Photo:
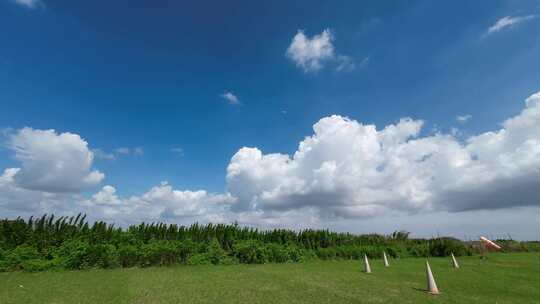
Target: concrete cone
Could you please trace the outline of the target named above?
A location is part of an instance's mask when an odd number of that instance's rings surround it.
[[[367,273],[371,273],[371,270],[370,265],[368,260],[367,255],[364,255],[364,272]]]
[[[383,257],[384,265],[385,267],[389,267],[389,264],[386,253],[383,251]]]
[[[428,261],[426,259],[426,264],[427,284],[427,292],[434,295],[440,294],[438,289],[433,275]]]
[[[451,256],[454,269],[455,268],[460,268],[460,267],[453,253],[451,253]]]

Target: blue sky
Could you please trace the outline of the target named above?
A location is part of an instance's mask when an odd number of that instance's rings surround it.
[[[177,1],[107,1],[1,0],[0,7],[0,126],[10,135],[25,127],[78,134],[94,152],[93,168],[105,174],[104,180],[93,187],[81,189],[79,193],[90,196],[104,185],[113,185],[121,197],[140,195],[165,180],[175,189],[203,189],[212,193],[227,193],[232,187],[225,176],[232,157],[241,147],[255,147],[264,153],[294,154],[301,140],[313,134],[313,125],[322,118],[335,114],[382,129],[404,117],[424,120],[420,136],[454,133],[457,142],[464,142],[471,136],[500,128],[503,121],[521,113],[526,98],[540,90],[540,1],[450,1],[446,3],[430,1],[294,1],[274,1],[263,3],[250,1],[198,1],[194,4]],[[323,60],[318,70],[305,70],[286,53],[300,29],[309,40],[327,29],[331,36],[332,58]],[[0,151],[0,168],[21,167],[21,161],[7,143]],[[229,92],[240,101],[234,105],[222,95]],[[339,70],[340,58],[346,58],[349,67]],[[472,117],[462,124],[455,117],[466,115]],[[96,149],[115,158],[98,157]],[[114,153],[119,148],[128,148],[131,153]],[[506,16],[513,22],[495,24]]]

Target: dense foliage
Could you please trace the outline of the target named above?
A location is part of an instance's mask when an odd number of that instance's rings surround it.
[[[230,224],[213,224],[201,225],[196,223],[188,227],[161,223],[143,223],[123,229],[103,222],[88,223],[83,216],[57,218],[45,215],[40,218],[0,220],[0,271],[24,270],[29,271],[39,271],[49,269],[82,269],[92,267],[106,268],[138,266],[142,267],[181,264],[191,265],[202,264],[271,263],[300,262],[312,259],[360,259],[364,254],[372,258],[380,258],[383,251],[395,258],[410,256],[446,256],[453,252],[456,255],[470,255],[473,249],[465,243],[453,238],[411,239],[407,232],[399,231],[389,235],[337,233],[326,230],[309,230],[296,231],[280,229],[272,230],[261,230]],[[527,251],[519,242],[510,243],[512,250]]]

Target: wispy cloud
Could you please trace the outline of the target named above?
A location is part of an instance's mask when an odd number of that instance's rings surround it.
[[[347,71],[354,70],[356,66],[355,61],[349,56],[343,55],[339,55],[336,60],[337,60],[338,64],[336,68],[337,71]]]
[[[96,159],[111,160],[115,160],[120,157],[125,156],[133,155],[134,156],[140,156],[144,155],[144,151],[142,147],[135,147],[131,148],[127,147],[120,147],[115,149],[111,152],[107,152],[100,148],[92,149],[93,154]]]
[[[240,100],[239,99],[236,95],[229,91],[227,91],[220,95],[220,97],[226,100],[231,105],[238,105],[240,104]]]
[[[144,155],[144,151],[142,147],[135,147],[133,150],[133,154],[136,156],[140,156]]]
[[[136,147],[132,148],[126,147],[122,147],[115,149],[115,153],[119,155],[131,155],[140,156],[144,155],[144,151],[142,147]]]
[[[184,152],[183,148],[179,147],[174,147],[170,149],[170,152],[177,154],[181,156],[185,153]]]
[[[468,114],[464,115],[460,115],[456,116],[456,120],[460,123],[465,123],[472,118],[472,115]]]
[[[496,23],[489,27],[485,35],[487,35],[495,33],[507,28],[514,26],[518,24],[532,19],[536,17],[536,15],[528,15],[524,16],[506,16],[496,21]]]
[[[95,157],[98,159],[112,160],[116,159],[115,155],[112,153],[108,153],[99,148],[97,149],[93,149],[92,151]]]
[[[44,6],[43,5],[43,2],[40,0],[12,0],[16,3],[31,9],[33,9]]]
[[[123,154],[125,155],[130,154],[131,150],[131,149],[126,147],[123,147],[115,149],[115,152],[118,154]]]

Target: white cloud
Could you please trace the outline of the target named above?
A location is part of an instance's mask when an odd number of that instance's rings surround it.
[[[24,6],[28,8],[33,9],[39,7],[43,5],[43,2],[40,0],[12,0],[16,3]]]
[[[467,122],[468,121],[472,118],[472,115],[468,114],[464,115],[460,115],[456,116],[456,120],[460,123],[462,123],[462,124]]]
[[[185,154],[184,153],[184,152],[183,148],[179,147],[174,147],[170,149],[170,152],[181,155]]]
[[[355,61],[349,56],[343,55],[338,55],[336,58],[336,60],[338,64],[336,68],[337,71],[350,71],[355,69],[356,67]]]
[[[315,35],[311,38],[305,35],[304,31],[300,30],[297,33],[293,38],[286,52],[286,56],[294,62],[297,66],[301,68],[307,73],[312,72],[316,72],[323,68],[326,63],[332,63],[336,65],[336,71],[348,71],[352,70],[356,67],[354,59],[349,56],[336,53],[333,43],[334,37],[329,29],[325,29],[322,33]]]
[[[334,47],[332,43],[333,37],[329,29],[325,29],[321,34],[318,34],[310,38],[305,35],[303,31],[299,30],[293,39],[285,54],[306,72],[310,72],[317,71],[322,68],[323,62],[334,59]]]
[[[22,188],[16,184],[15,177],[20,170],[19,168],[7,168],[0,177],[0,211],[1,217],[15,218],[19,216],[26,217],[33,215],[40,215],[46,213],[52,213],[73,214],[73,202],[81,199],[80,195],[71,193],[52,193],[40,191],[35,191]]]
[[[226,100],[231,105],[238,105],[240,104],[240,100],[239,99],[236,95],[229,91],[227,91],[220,95],[220,97]]]
[[[230,217],[227,217],[229,205],[236,200],[228,194],[215,194],[209,193],[203,190],[193,191],[188,191],[175,190],[166,182],[162,182],[160,186],[152,187],[150,190],[139,196],[133,196],[129,198],[119,198],[116,193],[116,189],[111,186],[106,186],[99,192],[94,195],[91,199],[82,201],[80,204],[90,210],[93,217],[109,219],[124,223],[135,223],[141,221],[170,220],[187,223],[200,222],[227,222]]]
[[[498,20],[497,21],[496,23],[489,27],[486,34],[492,34],[498,32],[502,30],[516,25],[525,21],[531,20],[532,19],[536,17],[536,15],[528,15],[524,16],[506,16]]]
[[[125,147],[122,147],[115,149],[115,152],[118,154],[122,154],[126,155],[130,154],[131,150],[130,148]]]
[[[104,174],[96,170],[91,170],[94,156],[93,152],[88,149],[87,144],[79,135],[71,133],[57,133],[53,130],[37,130],[29,128],[24,128],[9,136],[8,146],[14,153],[15,159],[21,162],[21,168],[14,176],[15,183],[25,189],[49,192],[77,192],[98,185],[104,178]]]
[[[258,227],[323,228],[328,227],[356,232],[389,232],[395,229],[406,229],[424,237],[439,232],[463,237],[461,233],[510,233],[519,238],[531,238],[540,212],[540,111],[540,92],[527,97],[523,112],[504,121],[500,129],[470,137],[460,142],[452,135],[440,133],[421,135],[422,121],[406,118],[380,129],[337,115],[322,118],[313,127],[313,134],[300,142],[294,154],[265,154],[257,148],[241,148],[231,159],[227,169],[227,191],[223,194],[197,190],[177,190],[165,182],[139,195],[124,198],[110,185],[90,197],[69,193],[52,193],[21,183],[21,179],[31,175],[30,181],[47,181],[47,191],[57,190],[58,177],[55,168],[87,167],[85,174],[73,174],[70,169],[64,172],[73,180],[84,180],[91,170],[85,157],[65,157],[66,154],[85,155],[90,152],[79,135],[24,129],[10,136],[15,155],[23,164],[22,168],[8,168],[0,177],[0,210],[3,216],[21,216],[54,212],[61,215],[84,212],[94,219],[106,219],[123,225],[143,221],[165,221],[186,224],[194,222],[237,222]],[[28,155],[39,155],[37,160]],[[515,225],[517,217],[521,225]],[[51,145],[57,148],[51,152]]]
[[[459,211],[481,209],[494,209],[539,204],[537,198],[540,194],[540,118],[540,92],[527,99],[525,108],[522,113],[504,122],[502,130],[485,133],[469,138],[464,145],[450,135],[438,134],[418,138],[423,121],[405,119],[378,131],[374,125],[364,125],[356,121],[336,115],[323,118],[313,126],[314,134],[300,142],[297,151],[291,156],[284,154],[263,154],[258,148],[242,148],[232,158],[227,170],[228,191],[239,200],[232,206],[235,211],[280,212],[310,207],[317,209],[322,218],[342,217],[347,218],[370,217],[403,212]]]
[[[142,147],[135,147],[131,148],[127,147],[119,147],[121,148],[117,148],[114,150],[117,155],[129,155],[140,156],[144,155],[144,151]]]
[[[104,151],[101,149],[92,149],[92,151],[94,154],[95,158],[99,159],[112,160],[116,159],[115,155],[112,153],[108,153]]]

